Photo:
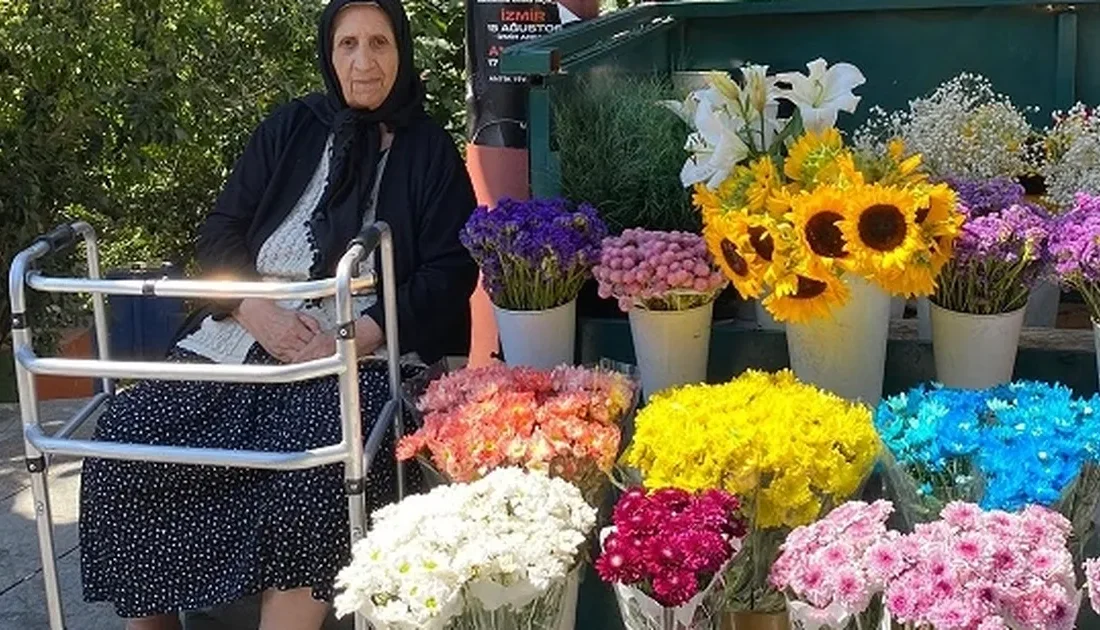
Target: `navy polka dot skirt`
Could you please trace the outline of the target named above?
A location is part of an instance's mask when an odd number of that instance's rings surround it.
[[[89,459],[84,464],[81,485],[80,539],[84,595],[88,601],[110,601],[121,617],[137,617],[212,607],[269,589],[311,588],[315,598],[331,601],[335,576],[349,558],[347,499],[343,489],[343,464],[289,472]],[[340,408],[336,376],[298,383],[274,384],[144,381],[118,394],[98,422],[95,439],[103,441],[269,451],[299,451],[335,443],[340,439]],[[390,393],[385,363],[360,364],[360,389],[365,438]],[[392,436],[379,453],[367,479],[368,511],[372,511],[396,499]],[[276,362],[257,344],[248,355],[247,363],[268,364]],[[176,348],[169,361],[206,362],[199,356]],[[418,467],[408,466],[409,491],[421,487]],[[418,368],[405,367],[405,379],[416,375]]]

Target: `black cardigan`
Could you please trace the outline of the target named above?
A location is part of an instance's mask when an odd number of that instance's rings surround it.
[[[469,300],[477,281],[477,266],[459,240],[459,233],[476,205],[473,188],[461,157],[448,133],[426,117],[396,131],[380,186],[375,218],[389,224],[393,235],[399,321],[399,343],[401,353],[415,351],[428,363],[447,355],[464,355],[469,352],[470,319]],[[282,107],[265,120],[254,133],[241,159],[237,162],[221,195],[200,229],[197,245],[199,265],[205,275],[241,279],[256,279],[256,259],[262,244],[287,216],[311,178],[330,131],[313,112],[309,96]],[[191,320],[190,330],[206,315],[224,318],[237,304],[223,302],[209,306]],[[380,293],[378,303],[366,313],[385,329],[386,325]],[[375,256],[378,275],[381,279],[381,256]],[[351,233],[341,236],[345,244],[357,235]]]

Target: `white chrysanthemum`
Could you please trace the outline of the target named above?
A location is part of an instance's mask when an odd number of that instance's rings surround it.
[[[375,512],[375,527],[354,547],[352,561],[338,576],[337,614],[359,612],[378,625],[389,628],[441,628],[471,600],[490,610],[504,606],[523,607],[565,578],[575,568],[581,547],[595,524],[595,510],[586,503],[577,488],[562,480],[513,468],[500,469],[475,482],[441,487]]]

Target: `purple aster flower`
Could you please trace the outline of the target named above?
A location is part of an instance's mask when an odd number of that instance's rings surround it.
[[[955,244],[955,256],[942,272],[934,301],[945,308],[973,314],[993,314],[1009,312],[1024,307],[1031,287],[1048,264],[1049,256],[1048,240],[1054,223],[1047,215],[1029,204],[1016,204],[984,215],[976,214],[968,208],[962,208],[966,218]]]
[[[997,178],[989,180],[976,180],[961,178],[946,178],[946,183],[957,192],[960,203],[970,209],[971,215],[977,217],[1002,210],[1011,206],[1024,203],[1025,188],[1015,180],[1007,178]]]
[[[1093,319],[1100,320],[1100,197],[1079,193],[1071,210],[1057,220],[1048,246],[1057,276],[1066,285],[1079,291],[1088,305]]]
[[[487,290],[494,303],[501,307],[516,310],[541,310],[561,305],[575,298],[594,265],[598,262],[602,239],[607,235],[607,229],[594,207],[588,204],[574,204],[565,198],[524,200],[502,199],[493,210],[484,206],[477,208],[468,221],[460,236],[461,241],[481,267]]]

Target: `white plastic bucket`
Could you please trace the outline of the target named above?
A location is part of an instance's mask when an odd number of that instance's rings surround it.
[[[833,310],[833,318],[820,318],[807,323],[787,323],[787,339],[791,367],[799,379],[852,401],[861,401],[873,407],[879,403],[882,393],[891,305],[891,297],[878,286],[854,275],[846,275],[844,280],[851,290],[850,298],[844,306]]]
[[[687,384],[702,383],[706,380],[713,313],[713,301],[703,306],[683,311],[654,311],[632,308],[628,314],[637,364],[646,401],[653,394],[669,388]]]
[[[776,330],[781,331],[785,329],[785,324],[781,322],[776,321],[769,311],[765,308],[760,300],[753,300],[753,303],[755,311],[757,328],[764,330]]]
[[[1024,327],[1037,327],[1052,328],[1056,327],[1061,295],[1061,288],[1057,283],[1046,281],[1039,281],[1032,289],[1029,295],[1024,320]]]
[[[918,334],[918,339],[922,341],[931,341],[932,337],[930,301],[928,297],[919,297],[916,302]]]
[[[982,389],[1011,382],[1026,306],[1012,312],[993,315],[977,315],[947,310],[933,303],[931,309],[932,337],[937,380],[948,387],[968,389]]]
[[[1098,373],[1100,373],[1100,324],[1093,320],[1094,340],[1094,345],[1096,353],[1096,358],[1098,370]]]
[[[903,319],[907,301],[905,297],[895,296],[891,298],[890,316],[891,320],[896,320]]]
[[[548,370],[564,364],[573,365],[576,330],[576,299],[565,304],[548,310],[532,311],[513,311],[494,306],[495,316],[505,362],[510,366],[523,366]]]

